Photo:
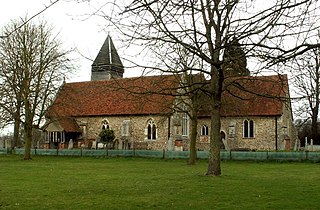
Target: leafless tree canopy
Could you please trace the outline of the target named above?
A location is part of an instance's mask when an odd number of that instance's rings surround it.
[[[50,104],[54,97],[65,75],[70,70],[70,63],[67,57],[68,51],[64,51],[58,38],[52,34],[52,30],[45,21],[37,24],[33,22],[28,22],[24,19],[19,19],[11,23],[3,29],[3,34],[8,35],[5,39],[0,39],[0,90],[1,96],[0,107],[2,112],[12,117],[9,120],[17,125],[21,123],[25,126],[25,131],[39,125],[46,109]],[[26,143],[29,140],[25,139]]]
[[[125,34],[125,43],[132,45],[143,45],[143,49],[147,50],[150,56],[158,56],[171,55],[181,46],[210,65],[214,62],[212,58],[214,53],[220,53],[218,63],[222,61],[224,51],[230,44],[232,39],[236,38],[245,51],[247,57],[255,62],[262,65],[257,66],[257,70],[261,70],[262,67],[267,68],[279,62],[283,62],[313,47],[315,43],[310,42],[310,38],[316,35],[315,30],[318,26],[318,17],[316,12],[318,8],[317,1],[299,0],[295,1],[285,0],[261,1],[262,0],[248,1],[231,0],[217,1],[194,0],[174,1],[165,0],[157,1],[146,0],[122,3],[116,2],[116,7],[109,4],[96,13],[107,19],[110,27],[114,27]],[[154,61],[151,67],[164,70],[163,60],[155,65]],[[109,12],[112,8],[121,13]],[[205,73],[211,72],[207,69]]]
[[[303,119],[306,123],[310,118],[311,120],[311,137],[317,143],[319,143],[317,139],[318,135],[318,117],[320,102],[320,48],[315,48],[310,50],[293,60],[292,64],[288,67],[292,72],[292,81],[294,93],[294,97],[297,101],[296,112],[297,117]]]
[[[24,20],[22,18],[21,21],[14,21],[3,30],[6,32],[11,32],[13,28],[18,30],[15,33],[0,41],[1,75],[1,87],[2,93],[7,97],[2,97],[3,102],[1,106],[11,113],[14,106],[8,106],[16,103],[17,97],[20,100],[28,99],[33,106],[32,107],[36,115],[36,125],[38,125],[43,114],[44,109],[52,101],[50,101],[55,95],[58,85],[60,85],[70,68],[70,63],[66,56],[70,52],[61,50],[61,42],[52,33],[52,29],[48,27],[47,23],[43,22],[38,25],[34,23],[28,23],[21,28],[17,29]]]

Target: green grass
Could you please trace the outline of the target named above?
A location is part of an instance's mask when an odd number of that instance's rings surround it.
[[[30,161],[23,161],[20,156],[9,156],[1,155],[0,160],[0,209],[320,209],[320,163],[308,163],[244,162],[236,161],[222,162],[222,177],[209,177],[205,175],[207,165],[205,161],[201,161],[195,166],[186,166],[186,160],[170,160],[131,158],[98,158],[52,157],[36,156]]]

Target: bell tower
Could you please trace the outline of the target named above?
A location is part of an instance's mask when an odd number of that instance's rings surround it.
[[[91,81],[102,80],[106,80],[114,78],[123,78],[124,68],[122,63],[118,54],[111,38],[110,35],[108,35],[97,56],[94,61],[92,65],[91,74]]]

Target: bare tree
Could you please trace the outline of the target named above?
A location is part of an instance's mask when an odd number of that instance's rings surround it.
[[[38,127],[43,119],[44,112],[51,103],[56,93],[61,82],[70,68],[70,63],[67,57],[68,51],[62,50],[62,46],[57,36],[52,35],[52,30],[45,21],[37,24],[32,22],[28,22],[24,19],[20,19],[12,22],[4,28],[3,32],[6,38],[0,40],[0,71],[1,91],[2,97],[0,105],[1,110],[11,116],[14,122],[15,126],[14,132],[15,138],[18,134],[20,124],[23,124],[24,132],[25,159],[31,159],[30,151],[32,139],[32,131],[33,127]]]
[[[181,87],[185,89],[187,87],[187,91],[185,96],[189,99],[189,103],[183,102],[188,105],[188,115],[191,120],[191,126],[190,143],[190,147],[189,149],[190,153],[189,157],[188,164],[193,165],[196,163],[197,155],[197,150],[196,145],[198,133],[197,131],[198,127],[198,118],[200,111],[204,108],[203,106],[203,102],[206,98],[206,96],[202,89],[204,89],[206,85],[206,81],[203,75],[195,75],[189,74],[185,76],[187,86],[185,86]]]
[[[205,94],[202,91],[207,82],[205,79],[203,74],[194,74],[194,72],[198,72],[198,69],[202,69],[202,62],[196,57],[189,53],[178,45],[173,49],[171,54],[159,54],[157,58],[161,58],[167,66],[166,67],[166,72],[175,74],[178,79],[180,80],[179,89],[173,93],[178,98],[176,106],[172,107],[173,111],[178,113],[187,114],[190,120],[191,126],[190,140],[189,149],[190,153],[188,161],[188,165],[195,165],[197,157],[197,152],[196,144],[198,135],[197,131],[198,123],[198,116],[201,109],[201,100]]]
[[[178,45],[192,55],[197,57],[204,63],[203,68],[197,71],[210,79],[208,87],[205,91],[211,103],[210,151],[207,175],[221,175],[220,158],[220,120],[221,98],[225,76],[223,68],[231,60],[223,53],[228,49],[239,45],[244,51],[246,57],[258,64],[256,70],[268,69],[280,62],[284,62],[318,45],[314,43],[306,43],[307,38],[315,35],[314,31],[317,27],[317,1],[303,0],[292,1],[288,0],[276,0],[269,2],[258,0],[253,1],[225,0],[172,0],[162,0],[158,1],[148,0],[134,0],[127,4],[121,6],[119,2],[116,8],[126,8],[117,16],[112,13],[104,12],[103,8],[96,12],[112,24],[126,37],[125,43],[143,45],[145,49],[157,55],[168,55],[173,52],[174,46]],[[153,63],[151,68],[164,72],[168,72],[164,60],[160,59],[160,63]],[[107,10],[110,11],[110,3]],[[238,42],[233,42],[234,38]],[[296,41],[293,44],[292,39]]]
[[[297,57],[294,62],[292,69],[293,81],[295,95],[300,99],[300,104],[299,108],[301,110],[296,112],[297,115],[305,118],[306,123],[311,117],[311,137],[315,142],[320,143],[317,139],[318,135],[318,117],[320,101],[320,48],[315,48],[308,51],[302,55]],[[304,115],[306,116],[301,116],[301,114]]]
[[[22,88],[16,84],[21,84],[21,78],[22,70],[18,67],[16,63],[13,63],[15,70],[11,72],[12,71],[6,71],[4,67],[6,66],[7,62],[6,63],[3,57],[1,61],[1,83],[2,85],[0,89],[1,97],[1,108],[2,112],[1,117],[7,116],[4,121],[4,125],[7,125],[13,122],[14,126],[13,140],[12,144],[12,148],[19,146],[19,133],[21,121],[20,120],[21,116],[22,100]],[[17,61],[19,58],[17,55],[13,54],[10,57],[13,59],[14,56]]]

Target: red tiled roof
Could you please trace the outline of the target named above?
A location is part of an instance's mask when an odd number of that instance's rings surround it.
[[[172,75],[163,75],[161,76],[154,76],[134,78],[129,78],[109,80],[71,83],[64,84],[57,95],[57,97],[53,104],[48,110],[47,115],[48,117],[61,116],[91,116],[114,115],[134,115],[157,114],[162,114],[171,112],[174,97],[169,94],[167,95],[162,93],[168,93],[176,88],[178,84],[178,79]]]
[[[63,119],[59,119],[58,122],[63,129],[67,132],[72,132],[81,133],[81,131],[78,125],[74,119],[72,118],[61,118]]]
[[[47,113],[47,117],[62,116],[76,117],[83,116],[134,115],[165,114],[172,112],[174,96],[161,93],[169,93],[177,90],[179,77],[171,75],[163,75],[159,76],[155,76],[98,81],[71,83],[64,84],[60,90],[54,103],[49,109]],[[289,95],[287,76],[285,75],[275,76],[253,76],[232,78],[225,80],[222,98],[222,103],[221,116],[277,116],[282,114],[285,97]],[[208,100],[204,100],[200,116],[203,117],[210,116],[210,106]]]
[[[224,84],[224,91],[222,97],[222,101],[221,116],[277,116],[282,115],[285,100],[288,100],[289,92],[288,81],[286,75],[275,75],[271,76],[258,76],[240,77],[227,79]]]
[[[67,117],[61,118],[58,117],[58,118],[51,119],[51,120],[44,125],[43,125],[41,129],[43,130],[50,131],[63,131],[70,132],[81,133],[81,131],[79,127],[74,118]]]

